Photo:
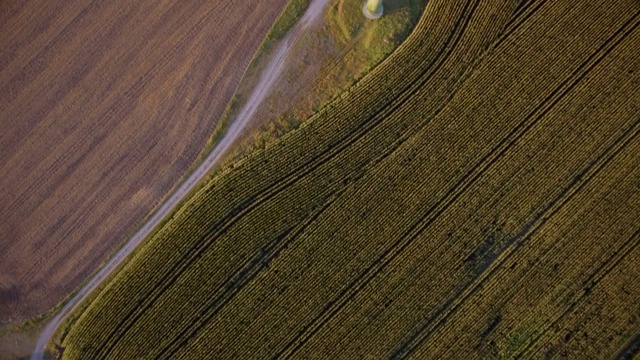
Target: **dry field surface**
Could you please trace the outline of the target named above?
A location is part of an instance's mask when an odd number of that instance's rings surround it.
[[[640,3],[636,0],[607,1],[529,0],[430,0],[414,32],[390,57],[349,90],[294,131],[208,182],[164,226],[60,334],[65,359],[116,359],[287,358],[313,359],[408,358],[633,358],[640,350],[640,73]]]
[[[204,146],[226,106],[255,51],[285,4],[285,0],[254,1],[246,0],[145,1],[31,0],[29,1],[0,1],[0,185],[0,321],[18,321],[41,313],[59,302],[97,268],[176,184]]]

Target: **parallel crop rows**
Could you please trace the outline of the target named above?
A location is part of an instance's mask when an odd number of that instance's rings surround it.
[[[557,345],[563,329],[588,328],[595,340],[613,334],[581,318],[578,314],[601,311],[584,303],[602,297],[608,283],[628,283],[618,269],[630,262],[638,243],[638,154],[640,143],[640,61],[634,53],[640,43],[640,9],[631,0],[615,4],[599,1],[571,4],[558,0],[514,1],[430,0],[419,24],[405,43],[366,78],[299,129],[212,181],[176,214],[83,313],[64,340],[65,357],[182,359],[215,357],[228,358],[358,358],[371,355],[394,358],[455,357],[454,349],[490,357],[539,356],[541,352],[559,355],[580,352],[580,342]],[[640,328],[619,321],[615,345],[600,351],[616,352],[630,341],[631,332]],[[626,311],[630,300],[640,297],[636,286],[609,312]]]

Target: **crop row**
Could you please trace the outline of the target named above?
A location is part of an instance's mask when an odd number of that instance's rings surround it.
[[[315,174],[312,179],[320,179],[326,182],[331,183],[331,181],[326,181],[331,179],[331,177],[328,178],[321,175]],[[271,204],[286,203],[292,203],[289,201],[284,201],[274,200]],[[256,229],[252,226],[251,231],[260,232],[262,234],[268,234],[268,232],[261,232],[260,229]],[[359,157],[349,156],[344,156],[344,160],[356,159]],[[324,165],[324,169],[335,169],[335,166]],[[289,187],[287,190],[287,194],[294,193],[298,193],[300,192],[292,191]],[[325,189],[325,186],[317,186],[314,188],[321,189]],[[302,190],[306,185],[302,184],[300,186]],[[303,195],[303,197],[308,197],[308,193]],[[256,217],[260,218],[264,218],[264,217],[256,215]],[[364,147],[364,149],[371,148],[368,146]],[[265,213],[274,213],[269,211],[268,211]],[[208,262],[203,261],[204,264]],[[349,168],[348,166],[344,168]],[[300,199],[303,201],[305,199]]]
[[[640,144],[637,137],[623,151],[574,198],[568,206],[563,207],[529,242],[500,268],[492,279],[452,316],[449,326],[438,328],[432,339],[418,354],[426,352],[444,354],[452,343],[462,340],[464,345],[495,356],[518,357],[539,340],[540,336],[553,327],[556,321],[588,295],[617,263],[635,246],[637,235],[633,235],[639,210],[638,206],[618,206],[630,193],[633,182],[637,180],[638,172],[627,167]],[[612,232],[610,220],[613,216],[619,222]],[[464,340],[460,339],[461,329],[464,329]],[[520,345],[513,341],[522,337]]]
[[[624,81],[625,73],[619,70],[617,74],[618,78],[614,80],[607,76],[613,72],[611,68],[619,67],[623,60],[618,58],[619,63],[608,63],[609,69],[604,68],[599,72],[599,76],[591,74],[593,78],[597,78],[600,83],[591,83],[587,88],[591,89],[591,94],[586,93],[579,88],[574,91],[574,103],[567,112],[566,105],[564,110],[555,111],[555,120],[556,126],[565,127],[569,124],[566,119],[589,118],[593,125],[597,124],[597,128],[591,128],[573,127],[563,130],[553,129],[548,126],[539,128],[544,129],[554,136],[541,143],[545,148],[559,139],[566,141],[573,141],[573,146],[580,146],[573,151],[570,146],[564,145],[562,151],[567,154],[572,154],[574,161],[578,151],[585,154],[598,153],[593,149],[589,150],[594,140],[605,134],[600,132],[608,131],[612,135],[625,129],[627,129],[623,136],[615,144],[622,144],[637,133],[637,123],[631,123],[638,120],[632,113],[621,112],[620,108],[628,110],[628,104],[622,104],[618,103],[620,99],[628,100],[634,98],[633,84],[627,84],[625,91],[613,95],[607,87]],[[536,183],[525,186],[503,185],[507,188],[526,189],[533,189],[544,188],[548,183],[558,187],[558,182],[549,178],[552,171],[568,171],[570,162],[561,155],[538,154],[533,156],[537,157],[541,156],[559,160],[560,167],[554,167],[550,164],[537,166],[531,161],[519,167],[522,173],[537,171],[542,171],[536,179]],[[513,203],[521,202],[526,208],[537,212],[538,216],[542,213],[540,209],[546,209],[541,204],[536,205],[529,197],[536,191],[527,190],[527,196],[520,195],[517,199],[512,199]],[[603,92],[607,94],[606,99],[614,103],[608,104],[603,104],[599,110],[607,109],[604,114],[599,112],[586,112],[587,104],[597,98]],[[475,266],[484,270],[493,259],[499,255],[501,259],[497,264],[501,263],[510,252],[503,249],[497,252],[491,251],[484,255],[485,259]],[[586,170],[573,172],[571,186],[578,184],[587,177]],[[441,325],[447,316],[437,321],[430,320],[431,324],[424,328],[430,328]],[[511,208],[505,218],[512,222],[517,213]],[[524,229],[530,229],[534,224],[528,220],[520,222],[520,226],[524,226]],[[626,46],[620,46],[621,50],[626,53],[628,63],[631,48]],[[544,132],[534,133],[530,137],[543,139],[545,136]],[[482,203],[490,208],[505,208],[495,203]],[[511,239],[506,243],[516,242],[522,232],[515,231],[519,235]],[[429,337],[425,335],[415,335],[422,342]],[[479,260],[473,257],[479,255],[473,252],[472,256],[474,263]],[[514,155],[528,152],[514,150]],[[582,109],[582,114],[578,115],[573,112]],[[615,153],[616,148],[612,149],[608,148],[608,152]],[[479,254],[488,251],[480,247]],[[534,140],[528,140],[527,144],[534,144]],[[446,315],[451,310],[443,310]],[[474,286],[485,286],[480,283]],[[455,307],[451,303],[448,308]],[[457,253],[452,250],[447,250],[453,253]],[[501,244],[502,247],[508,244]],[[631,128],[629,124],[634,124]],[[415,345],[406,345],[411,347]],[[608,120],[603,123],[604,119]]]

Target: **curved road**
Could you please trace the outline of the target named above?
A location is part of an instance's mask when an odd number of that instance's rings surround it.
[[[300,20],[284,39],[264,70],[257,85],[224,136],[202,163],[198,167],[143,225],[115,255],[68,301],[64,305],[45,327],[39,337],[31,356],[31,360],[42,360],[47,346],[56,330],[77,307],[88,297],[90,293],[104,281],[112,272],[153,230],[215,165],[234,142],[251,119],[258,106],[264,99],[284,68],[287,57],[296,42],[309,25],[321,15],[329,0],[313,0]]]

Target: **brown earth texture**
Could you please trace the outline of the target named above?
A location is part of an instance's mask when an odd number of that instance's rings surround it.
[[[244,0],[180,0],[108,1],[70,0],[66,1],[23,0],[0,2],[0,185],[0,321],[17,322],[44,312],[65,298],[121,244],[177,183],[196,158],[213,131],[255,51],[285,4],[285,0],[254,1]]]

